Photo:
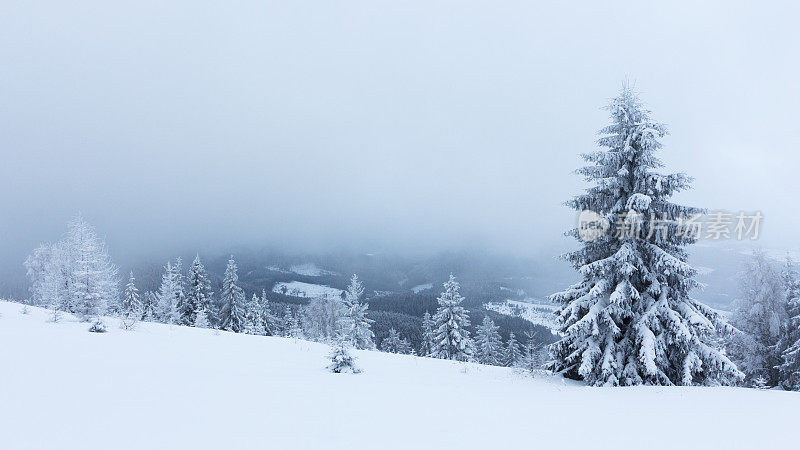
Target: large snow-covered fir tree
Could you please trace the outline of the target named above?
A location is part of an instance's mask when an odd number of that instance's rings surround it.
[[[178,311],[181,322],[185,324],[190,325],[195,322],[197,311],[202,308],[205,312],[207,320],[212,321],[214,317],[213,308],[213,294],[209,277],[198,255],[197,254],[190,267],[186,280],[186,297],[182,307]]]
[[[360,303],[360,297],[364,294],[364,289],[356,274],[354,274],[351,279],[350,283],[345,291],[344,304],[345,311],[342,327],[343,336],[357,349],[371,349],[375,348],[374,339],[374,335],[371,329],[371,325],[374,321],[366,317],[368,307],[368,303]]]
[[[781,384],[787,390],[800,390],[800,280],[791,260],[787,260],[783,276],[783,280],[786,293],[786,308],[788,319],[785,324],[781,340],[777,348],[781,351],[781,364],[779,368]]]
[[[696,208],[678,205],[669,200],[674,193],[689,188],[691,179],[683,174],[662,174],[656,171],[663,166],[654,153],[661,148],[660,138],[668,134],[665,126],[652,120],[635,93],[627,86],[608,105],[612,123],[601,130],[600,149],[582,156],[588,165],[578,170],[592,186],[566,204],[578,211],[592,211],[608,221],[608,233],[582,240],[582,248],[564,256],[580,273],[582,281],[550,297],[561,306],[557,313],[562,338],[551,346],[550,368],[592,385],[682,385],[723,383],[742,377],[736,366],[715,346],[713,338],[719,330],[727,326],[712,310],[689,296],[690,290],[699,284],[693,279],[696,272],[687,262],[685,247],[697,238],[690,232],[680,232],[679,219],[703,212]],[[580,232],[575,228],[570,234],[580,239]]]
[[[474,346],[467,328],[470,324],[469,318],[466,309],[460,305],[464,299],[459,292],[460,286],[451,273],[449,280],[443,284],[445,291],[437,298],[439,306],[433,318],[434,322],[434,343],[431,356],[442,359],[449,359],[463,361],[469,361],[473,359],[474,353]]]
[[[132,271],[130,273],[129,280],[125,287],[122,300],[120,307],[120,314],[124,317],[128,317],[137,319],[140,319],[143,311],[143,306],[137,289],[135,283],[135,278]]]
[[[763,377],[769,386],[777,386],[780,382],[781,351],[779,345],[783,325],[787,320],[784,285],[778,266],[762,251],[755,251],[739,277],[741,296],[733,302],[734,309],[730,322],[740,331],[731,336],[727,345],[731,357],[745,374],[749,382],[759,377]]]
[[[503,354],[503,349],[501,337],[499,333],[499,327],[495,325],[494,321],[486,315],[481,325],[477,327],[475,338],[476,357],[479,362],[483,364],[494,365],[502,365],[504,361]]]
[[[245,296],[243,290],[238,285],[238,268],[232,255],[227,264],[226,270],[224,275],[222,289],[220,296],[221,306],[219,316],[219,327],[224,330],[231,331],[238,333],[244,331],[246,326],[245,309]]]

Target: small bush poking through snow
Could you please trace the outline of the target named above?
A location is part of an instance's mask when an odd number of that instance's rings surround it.
[[[362,372],[355,364],[355,358],[350,355],[346,347],[345,343],[342,341],[333,346],[330,355],[331,364],[327,368],[333,373],[345,373],[350,372],[356,374]]]
[[[89,329],[90,332],[101,333],[107,332],[107,328],[105,324],[101,319],[98,319],[94,321]]]

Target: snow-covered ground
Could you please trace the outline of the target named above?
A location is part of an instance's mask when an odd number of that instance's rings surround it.
[[[289,282],[279,282],[274,285],[272,291],[273,292],[291,296],[307,298],[317,298],[321,297],[326,298],[333,298],[341,295],[343,291],[339,289],[334,288],[324,285],[314,284],[296,281]]]
[[[21,305],[0,301],[0,449],[74,449],[97,448],[132,449],[350,449],[371,448],[394,449],[506,449],[560,448],[565,449],[645,448],[650,449],[774,449],[795,447],[800,393],[733,388],[594,388],[544,375],[533,379],[508,369],[378,352],[354,351],[363,374],[332,374],[325,370],[328,348],[322,344],[142,322],[135,331],[124,331],[110,318],[108,334],[87,333],[88,324],[68,318],[59,323],[47,323],[47,311],[34,308],[22,316]]]
[[[503,302],[496,302],[483,304],[485,308],[502,314],[522,318],[534,324],[543,326],[548,328],[554,332],[557,328],[556,319],[553,313],[558,307],[551,304],[535,303],[531,302],[532,298],[527,301],[507,300]]]

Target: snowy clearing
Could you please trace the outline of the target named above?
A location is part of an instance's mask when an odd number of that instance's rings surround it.
[[[642,387],[630,388],[593,388],[547,376],[532,379],[504,368],[366,351],[353,351],[363,374],[333,374],[326,371],[328,347],[322,344],[141,322],[135,331],[120,330],[116,319],[107,319],[109,333],[87,333],[88,325],[68,317],[59,323],[47,323],[48,312],[37,308],[22,316],[20,304],[0,302],[0,359],[5,363],[0,375],[0,440],[4,449],[79,449],[105,445],[118,449],[183,448],[199,449],[480,448],[573,448],[724,449],[789,448],[794,441],[800,393],[733,388]],[[576,415],[590,416],[575,427]]]
[[[287,270],[277,266],[268,266],[267,269],[271,271],[288,274],[295,274],[305,276],[315,277],[331,275],[338,275],[338,273],[317,267],[315,263],[305,263],[293,265]]]
[[[272,292],[279,293],[290,296],[306,298],[332,298],[340,296],[343,291],[339,289],[333,288],[326,285],[320,285],[295,281],[289,282],[279,282],[274,285]]]

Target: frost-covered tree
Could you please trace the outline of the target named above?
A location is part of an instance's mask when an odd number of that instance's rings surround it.
[[[182,258],[178,257],[173,268],[174,273],[176,290],[175,293],[175,323],[183,325],[192,325],[193,322],[189,319],[193,310],[191,306],[187,304],[185,285],[185,280],[183,275]],[[188,312],[186,315],[183,313]]]
[[[259,300],[259,303],[264,331],[264,334],[270,336],[279,334],[279,320],[272,311],[268,297],[265,289],[262,289],[262,294]]]
[[[95,230],[79,215],[69,221],[66,237],[54,244],[42,244],[24,261],[28,276],[31,281],[31,299],[32,303],[74,313],[84,321],[104,313],[109,307],[116,308],[119,298],[119,281],[117,268],[111,261],[103,243],[97,236]]]
[[[424,356],[431,356],[434,347],[435,333],[435,323],[427,310],[423,315],[422,330],[422,340],[419,355]]]
[[[503,352],[503,358],[502,363],[507,367],[511,367],[515,366],[522,356],[522,352],[519,345],[513,332],[512,331],[509,335],[506,346]]]
[[[221,329],[238,333],[243,332],[246,326],[245,307],[245,296],[243,290],[238,285],[238,268],[232,255],[228,262],[223,280],[222,290],[220,294],[221,305],[219,321]]]
[[[27,275],[31,282],[30,290],[31,294],[30,302],[34,305],[45,305],[65,311],[69,310],[68,285],[70,280],[66,273],[69,269],[68,262],[63,257],[63,245],[46,243],[39,246],[27,258],[24,264],[27,271]]]
[[[552,295],[551,299],[562,306],[557,311],[561,339],[551,347],[551,369],[593,385],[683,385],[724,383],[742,377],[736,367],[715,344],[715,337],[720,329],[729,329],[713,310],[690,297],[690,290],[699,284],[693,279],[697,272],[688,264],[685,246],[696,241],[694,234],[681,229],[680,220],[701,213],[701,209],[679,205],[670,201],[672,194],[690,187],[690,178],[683,174],[662,174],[656,171],[663,166],[655,154],[661,147],[659,139],[668,133],[665,126],[652,120],[635,93],[627,86],[608,105],[612,123],[601,131],[600,150],[582,156],[588,165],[578,170],[592,186],[566,204],[577,211],[592,211],[608,222],[609,232],[599,236],[584,236],[581,249],[563,256],[580,272],[581,281],[565,291]],[[574,229],[569,234],[580,239],[580,230]]]
[[[470,324],[467,312],[460,304],[464,299],[459,292],[460,286],[451,273],[449,280],[443,284],[445,290],[437,299],[439,306],[433,318],[434,322],[434,344],[431,354],[435,358],[465,361],[471,361],[474,355],[474,346],[467,329]]]
[[[520,357],[516,361],[515,366],[532,375],[541,368],[541,363],[539,355],[539,350],[535,343],[532,333],[526,333],[527,340]]]
[[[193,326],[197,328],[209,328],[210,324],[207,313],[205,308],[201,306],[196,312],[194,321]]]
[[[142,304],[143,312],[141,317],[143,321],[151,322],[155,321],[158,314],[158,295],[151,291],[146,291],[143,296]]]
[[[363,285],[355,274],[351,277],[351,281],[345,292],[344,305],[345,310],[342,325],[342,332],[344,336],[355,348],[362,349],[371,349],[375,348],[374,339],[374,335],[371,329],[371,325],[374,321],[366,316],[368,304],[360,302],[360,298],[363,294],[364,290]]]
[[[728,348],[731,357],[745,374],[749,382],[762,375],[769,386],[776,386],[780,381],[780,372],[777,367],[781,365],[781,356],[777,346],[781,334],[782,324],[786,322],[785,292],[779,269],[773,261],[762,251],[755,251],[748,262],[744,271],[739,275],[741,297],[733,302],[734,310],[730,322],[742,333],[736,333],[729,339]]]
[[[143,308],[139,293],[136,287],[133,272],[130,272],[129,280],[125,287],[121,304],[120,313],[123,317],[137,319],[141,318]]]
[[[502,365],[504,361],[503,354],[503,349],[501,337],[499,333],[499,327],[487,316],[485,316],[481,325],[477,327],[475,339],[476,357],[479,363],[490,365]]]
[[[168,261],[165,267],[165,271],[162,277],[162,281],[157,296],[157,306],[155,310],[155,316],[158,321],[169,324],[173,324],[178,323],[178,301],[183,298],[182,289],[175,265]]]
[[[108,255],[103,242],[98,238],[93,228],[79,215],[72,219],[69,224],[65,244],[71,268],[68,289],[72,311],[85,321],[103,315],[110,302],[116,302],[119,297],[119,286],[118,269],[111,261]]]
[[[331,297],[319,297],[311,299],[309,303],[305,308],[303,318],[304,329],[306,336],[313,340],[320,342],[332,342],[342,333],[347,312],[343,299],[337,296]]]
[[[299,319],[297,315],[293,314],[291,308],[287,305],[285,314],[284,319],[285,324],[284,331],[284,336],[295,339],[304,339],[304,332]]]
[[[261,302],[257,295],[254,293],[250,301],[245,304],[245,331],[247,334],[262,335],[266,334],[262,312]]]
[[[786,295],[786,309],[788,318],[786,322],[778,348],[781,352],[781,364],[779,368],[782,386],[789,390],[800,390],[800,281],[791,261],[787,259],[786,267],[784,271],[783,282]]]
[[[179,311],[180,318],[182,323],[189,325],[195,323],[196,313],[200,308],[204,310],[209,321],[214,317],[213,309],[214,305],[213,298],[213,293],[210,280],[206,271],[198,255],[197,254],[190,267],[186,280],[186,299]]]
[[[381,350],[385,352],[404,354],[410,354],[412,349],[408,341],[400,337],[400,335],[394,328],[390,328],[388,336],[384,338],[381,344]]]

